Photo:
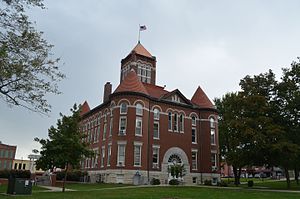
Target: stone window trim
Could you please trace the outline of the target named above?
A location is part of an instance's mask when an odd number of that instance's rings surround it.
[[[119,130],[118,135],[120,136],[124,136],[126,135],[127,121],[127,117],[125,116],[120,116],[119,121]],[[122,121],[125,121],[123,125]]]
[[[160,125],[159,121],[154,121],[153,125],[153,139],[158,140],[160,139]],[[155,136],[155,127],[154,126],[157,125],[157,136]]]
[[[143,122],[142,117],[136,117],[135,128],[135,136],[142,137],[143,133]]]

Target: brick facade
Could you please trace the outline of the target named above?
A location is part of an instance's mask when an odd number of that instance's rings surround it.
[[[185,174],[181,180],[188,184],[201,183],[206,179],[219,180],[219,160],[217,112],[213,105],[200,87],[196,91],[192,99],[188,99],[177,89],[170,92],[159,86],[155,85],[156,58],[149,53],[139,42],[131,53],[121,62],[121,78],[120,85],[106,99],[102,104],[90,110],[86,101],[83,105],[81,129],[88,137],[83,141],[90,142],[90,148],[95,150],[99,154],[96,158],[86,159],[81,162],[82,169],[89,171],[90,181],[101,181],[117,183],[146,183],[154,177],[160,179],[162,183],[167,183],[171,178],[167,168],[173,164],[184,165]],[[127,67],[125,72],[123,66]],[[107,89],[104,94],[107,96]]]
[[[17,148],[16,146],[12,146],[0,143],[0,170],[5,170],[3,169],[10,170],[12,169],[12,165],[14,158],[15,160],[16,148]]]

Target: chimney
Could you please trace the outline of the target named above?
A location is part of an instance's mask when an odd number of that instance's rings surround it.
[[[107,82],[104,86],[104,91],[103,102],[107,102],[109,99],[109,97],[112,91],[112,84],[109,82]]]

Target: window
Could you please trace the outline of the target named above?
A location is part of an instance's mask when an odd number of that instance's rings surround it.
[[[159,122],[154,122],[153,131],[153,138],[155,139],[159,139]]]
[[[108,145],[107,154],[108,152],[107,157],[107,166],[110,166],[111,156],[111,145]]]
[[[215,128],[215,119],[212,117],[210,117],[210,128]]]
[[[98,140],[98,138],[97,129],[100,127],[96,127],[94,130],[94,142],[95,144]]]
[[[170,111],[168,114],[168,130],[172,130],[172,114]]]
[[[96,153],[99,151],[98,148],[96,148],[93,150],[95,154],[95,158],[94,156],[92,167],[94,168],[97,168],[98,164],[98,155],[100,154]]]
[[[196,117],[194,116],[192,116],[192,126],[196,126]]]
[[[118,162],[117,166],[125,166],[125,146],[127,145],[123,144],[118,144],[118,155],[117,162]]]
[[[143,106],[139,103],[137,104],[136,105],[136,115],[142,116],[143,114]]]
[[[197,139],[196,128],[192,128],[192,143],[195,143],[193,144],[197,143]]]
[[[178,129],[178,116],[176,112],[174,115],[174,131],[176,131],[177,133]]]
[[[184,117],[182,113],[179,118],[179,131],[182,132],[184,131]]]
[[[159,120],[160,111],[156,108],[155,108],[153,112],[154,114],[154,120]]]
[[[17,170],[18,164],[16,162],[14,165],[14,169]]]
[[[211,144],[213,145],[217,144],[215,142],[215,129],[211,129]]]
[[[217,154],[215,153],[211,153],[211,159],[212,169],[215,169],[217,166]]]
[[[197,151],[192,151],[192,170],[197,170]]]
[[[159,146],[153,146],[152,162],[153,166],[152,164],[153,168],[159,168]]]
[[[112,136],[113,126],[113,117],[111,117],[110,120],[110,125],[109,136]]]
[[[140,80],[140,81],[148,83],[152,82],[151,81],[151,67],[147,65],[139,63],[138,66],[137,74]]]
[[[136,123],[135,134],[137,136],[142,136],[142,118],[137,117],[136,119]]]
[[[139,145],[134,145],[134,166],[141,166],[141,147],[143,146]]]
[[[107,127],[107,123],[104,123],[103,136],[103,140],[107,139],[106,138]]]
[[[215,145],[216,143],[216,137],[215,126],[216,128],[215,123],[215,119],[212,117],[211,116],[209,120],[210,122],[210,127],[211,141],[211,145]]]
[[[119,130],[119,135],[126,135],[126,128],[127,118],[125,117],[120,117]]]
[[[102,151],[101,162],[101,167],[104,167],[105,153],[105,147],[102,147]]]
[[[120,109],[120,114],[127,114],[127,110],[128,108],[127,103],[123,102],[122,104],[121,102]]]

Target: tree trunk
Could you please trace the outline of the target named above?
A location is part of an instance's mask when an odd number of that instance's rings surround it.
[[[66,166],[64,179],[63,180],[62,188],[62,192],[65,192],[65,184],[67,177],[68,167],[68,163]]]
[[[291,185],[290,178],[288,170],[288,168],[284,168],[287,185],[287,188],[290,189]]]
[[[240,183],[240,177],[241,169],[240,168],[238,169],[237,167],[233,166],[233,170],[235,181],[234,183],[237,187]]]
[[[299,170],[296,166],[294,170],[295,176],[295,180],[298,186],[299,184]]]

